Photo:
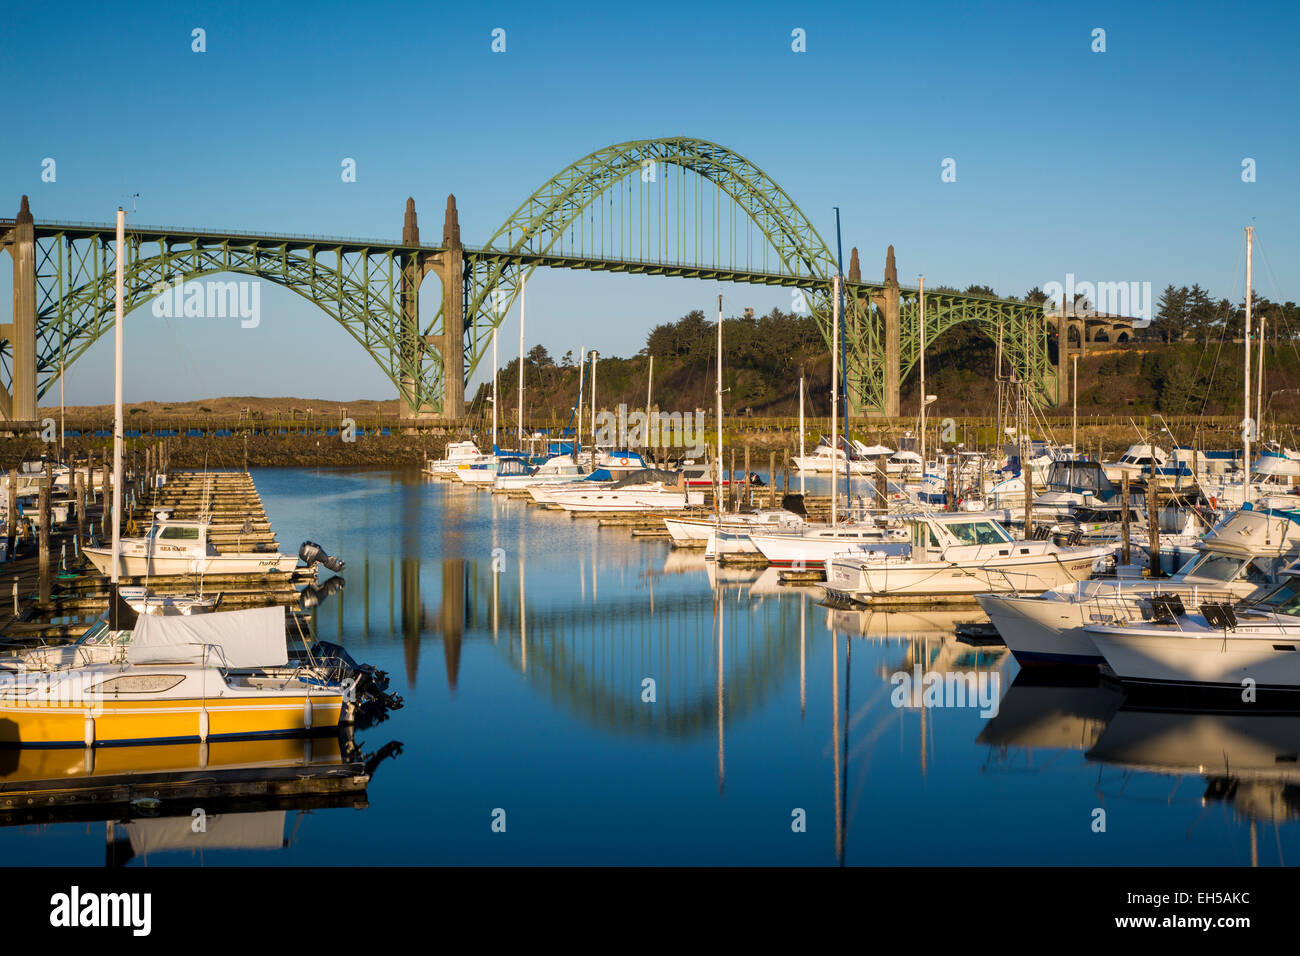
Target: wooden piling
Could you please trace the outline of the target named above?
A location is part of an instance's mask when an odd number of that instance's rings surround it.
[[[776,464],[777,456],[775,451],[771,451],[769,458],[769,508],[776,508],[776,490],[777,486],[776,475]]]
[[[750,487],[749,476],[751,472],[750,454],[751,450],[751,445],[747,442],[744,446],[743,460],[744,464],[744,480],[745,496],[741,504],[748,506],[752,504],[752,491]]]

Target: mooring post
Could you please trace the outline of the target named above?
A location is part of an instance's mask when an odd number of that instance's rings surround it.
[[[945,489],[946,509],[950,511],[956,510],[956,491],[955,468],[951,460],[947,463],[946,472],[946,485]]]
[[[776,490],[777,486],[776,473],[776,451],[770,452],[769,467],[769,508],[775,508],[776,504]]]
[[[875,474],[872,479],[875,493],[875,502],[877,511],[882,514],[888,512],[888,494],[887,461],[886,456],[875,456]]]
[[[752,505],[752,491],[749,477],[751,473],[750,454],[750,445],[747,441],[744,447],[744,483],[745,493],[744,504],[748,505]],[[736,510],[739,511],[739,506]]]
[[[728,496],[726,500],[733,511],[736,509],[737,498],[737,494],[735,474],[736,450],[734,446],[730,449],[730,466],[728,474],[727,491]]]

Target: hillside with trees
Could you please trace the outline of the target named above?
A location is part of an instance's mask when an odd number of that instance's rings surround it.
[[[1152,325],[1134,342],[1091,345],[1080,360],[1079,405],[1088,414],[1235,414],[1243,394],[1241,332],[1245,308],[1195,286],[1164,289]],[[725,318],[723,325],[725,407],[731,415],[796,416],[800,372],[806,377],[808,415],[829,415],[830,351],[813,317],[774,309],[766,315]],[[650,356],[654,357],[653,405],[665,410],[713,409],[716,324],[697,310],[651,329],[639,354],[628,358],[600,356],[597,362],[597,397],[600,407],[645,408]],[[973,325],[957,325],[929,344],[927,351],[927,390],[939,395],[946,414],[980,416],[994,413],[995,343]],[[1300,407],[1300,307],[1258,299],[1252,308],[1256,324],[1263,316],[1266,337],[1265,388],[1271,414],[1295,417]],[[556,361],[540,344],[528,353],[524,372],[529,420],[568,420],[578,390],[578,353],[570,351]],[[499,370],[503,423],[515,414],[518,359]],[[915,369],[902,384],[904,414],[915,408],[918,394]],[[490,384],[484,383],[472,398],[471,414],[490,414]],[[936,286],[934,290],[996,296],[987,285],[960,290]],[[1018,300],[1044,303],[1042,290],[1032,289]]]

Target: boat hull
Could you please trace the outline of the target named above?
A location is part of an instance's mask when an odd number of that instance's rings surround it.
[[[1122,681],[1151,685],[1243,691],[1247,680],[1253,681],[1255,688],[1265,690],[1300,691],[1300,642],[1291,626],[1290,633],[1282,625],[1261,625],[1226,633],[1206,628],[1153,628],[1095,627],[1090,632],[1095,645],[1114,674]]]
[[[160,576],[198,574],[263,574],[275,572],[287,573],[293,571],[299,562],[297,556],[274,553],[245,553],[241,554],[196,555],[169,555],[122,554],[119,559],[119,573],[129,576]],[[84,548],[83,553],[100,574],[110,574],[112,567],[112,549],[100,548]]]
[[[299,735],[338,727],[342,716],[343,700],[339,692],[323,692],[310,694],[290,694],[269,699],[230,698],[84,701],[42,706],[12,700],[0,701],[0,746],[97,746]],[[206,734],[202,725],[206,713]]]
[[[856,563],[849,561],[832,562],[828,570],[828,584],[841,592],[852,593],[856,599],[865,603],[880,599],[944,597],[972,598],[981,593],[1037,593],[1088,578],[1098,560],[1110,553],[1110,547],[1065,549],[1022,557],[993,558],[967,563],[948,561],[889,561]]]
[[[1095,612],[1095,605],[1012,595],[978,594],[976,599],[1017,661],[1022,664],[1049,664],[1084,667],[1095,667],[1104,661],[1084,627],[1093,622],[1090,615]]]

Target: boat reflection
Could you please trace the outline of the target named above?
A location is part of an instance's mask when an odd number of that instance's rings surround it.
[[[1127,770],[1174,776],[1202,776],[1206,782],[1201,804],[1223,803],[1245,820],[1275,823],[1286,822],[1300,818],[1300,713],[1254,713],[1248,712],[1198,713],[1124,708],[1116,713],[1086,755],[1087,759]]]
[[[287,814],[325,808],[367,808],[367,788],[379,763],[401,751],[395,741],[368,756],[346,735],[96,748],[0,748],[0,827],[100,821],[106,822],[106,864],[119,865],[160,852],[284,847]]]
[[[977,742],[999,748],[1004,755],[1018,748],[1031,753],[1035,750],[1084,750],[1094,745],[1123,701],[1123,691],[1112,682],[1105,681],[1095,672],[1055,672],[1050,669],[1021,670],[1001,700],[998,713],[989,719],[977,737]]]

